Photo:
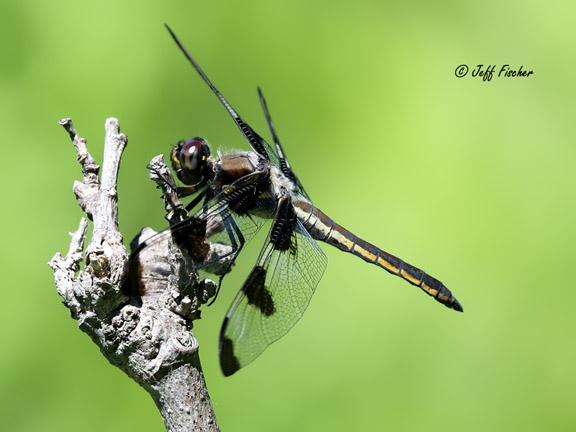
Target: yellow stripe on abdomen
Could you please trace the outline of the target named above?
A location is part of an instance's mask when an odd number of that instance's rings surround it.
[[[411,283],[415,285],[420,286],[421,281],[422,280],[418,279],[407,272],[406,270],[402,269],[400,272],[400,276]]]
[[[433,288],[429,286],[425,283],[422,283],[420,286],[422,289],[430,295],[434,297],[436,297],[438,293],[438,290]]]
[[[326,241],[330,243],[336,243],[341,249],[352,252],[354,245],[354,241],[346,235],[339,231],[335,228],[329,231],[329,235]]]
[[[379,257],[377,263],[379,266],[394,274],[399,274],[400,270],[389,262],[384,259],[385,258]]]
[[[343,251],[351,253],[366,261],[374,264],[418,287],[441,303],[458,311],[462,311],[462,306],[445,286],[438,280],[419,269],[359,238],[352,233],[336,223],[325,214],[307,201],[294,201],[294,206],[296,215],[315,239],[332,245]]]
[[[355,244],[353,248],[353,253],[367,261],[371,262],[375,262],[376,258],[377,260],[377,255],[362,247],[357,244]]]

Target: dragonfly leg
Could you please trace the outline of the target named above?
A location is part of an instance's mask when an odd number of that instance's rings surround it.
[[[226,217],[222,222],[230,240],[231,246],[231,251],[229,255],[232,255],[232,259],[228,263],[224,272],[220,275],[218,285],[214,296],[208,305],[209,306],[215,302],[219,293],[225,275],[229,273],[237,255],[240,253],[245,243],[245,239],[240,229],[232,217]]]
[[[191,186],[180,186],[176,188],[176,191],[178,198],[184,198],[191,195],[195,193],[199,190],[196,184]]]
[[[185,206],[186,211],[189,212],[197,206],[204,197],[205,195],[205,191],[204,191],[200,193],[192,200],[192,201]]]

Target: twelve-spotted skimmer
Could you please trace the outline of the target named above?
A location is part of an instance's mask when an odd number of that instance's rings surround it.
[[[270,131],[274,145],[270,145],[247,124],[214,85],[167,25],[166,26],[175,42],[197,72],[224,106],[252,148],[250,152],[237,151],[212,157],[209,145],[204,139],[197,137],[178,143],[171,153],[171,161],[178,178],[187,186],[179,188],[179,196],[196,195],[187,207],[189,211],[203,202],[199,209],[167,231],[194,262],[222,276],[228,272],[246,242],[252,238],[266,219],[272,221],[265,243],[261,250],[256,263],[232,303],[223,322],[220,335],[220,365],[225,376],[230,375],[254,360],[272,343],[287,333],[303,314],[326,267],[327,259],[316,241],[321,241],[358,257],[406,280],[448,307],[461,312],[463,307],[442,283],[428,274],[358,237],[334,221],[314,205],[288,162],[275,130],[264,96],[258,87],[258,94]],[[210,243],[219,243],[229,246],[224,265],[210,262]],[[149,245],[149,239],[139,249]]]

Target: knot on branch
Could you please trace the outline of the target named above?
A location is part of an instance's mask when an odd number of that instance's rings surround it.
[[[74,192],[80,206],[89,219],[93,220],[93,231],[90,244],[84,248],[88,227],[87,219],[81,218],[79,227],[72,237],[66,257],[57,252],[49,263],[53,271],[58,293],[81,329],[89,335],[109,361],[120,368],[150,392],[160,409],[167,425],[180,424],[183,428],[171,430],[189,430],[188,425],[197,424],[200,417],[205,427],[197,430],[213,431],[218,430],[201,370],[198,354],[198,343],[190,331],[193,321],[201,316],[199,308],[215,294],[216,286],[213,281],[199,280],[194,264],[175,246],[169,231],[130,260],[123,243],[123,238],[118,228],[117,179],[122,154],[128,138],[120,132],[118,121],[112,117],[105,123],[105,144],[102,174],[99,179],[100,168],[88,151],[86,140],[78,135],[70,119],[60,120],[72,140],[82,167],[83,180],[74,182]],[[179,202],[176,185],[162,158],[154,158],[150,164],[151,177],[163,191],[163,196],[171,223],[183,220],[187,212]],[[144,228],[134,241],[136,245],[156,234],[152,229]],[[191,408],[181,410],[187,403]]]

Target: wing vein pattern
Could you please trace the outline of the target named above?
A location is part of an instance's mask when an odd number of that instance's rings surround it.
[[[308,305],[318,283],[323,275],[327,262],[325,255],[300,221],[296,220],[291,235],[289,248],[285,250],[275,248],[272,236],[272,227],[256,264],[232,303],[222,326],[220,338],[220,361],[223,373],[230,375],[254,360],[271,344],[286,334],[302,316]]]

